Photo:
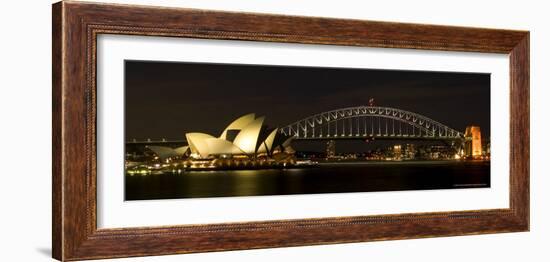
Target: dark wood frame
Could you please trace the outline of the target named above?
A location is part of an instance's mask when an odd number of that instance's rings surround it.
[[[260,248],[432,237],[525,231],[529,231],[529,32],[504,30],[412,24],[224,12],[184,9],[73,2],[61,2],[53,5],[53,223],[53,257],[60,260],[75,260]],[[510,54],[510,208],[472,211],[421,213],[271,221],[262,222],[188,225],[144,228],[98,229],[96,225],[96,74],[96,42],[98,34],[114,34],[160,36],[321,44],[334,45],[496,53]]]

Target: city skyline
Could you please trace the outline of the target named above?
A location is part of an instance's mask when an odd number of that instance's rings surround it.
[[[216,133],[233,118],[246,113],[254,112],[269,117],[268,125],[274,127],[289,124],[306,116],[338,108],[356,105],[367,105],[370,98],[375,98],[375,104],[403,109],[422,114],[463,132],[466,126],[474,124],[480,126],[485,137],[490,137],[490,78],[489,74],[383,70],[298,67],[220,64],[125,61],[126,116],[126,139],[144,140],[148,138],[156,139],[183,140],[185,132],[197,132]]]

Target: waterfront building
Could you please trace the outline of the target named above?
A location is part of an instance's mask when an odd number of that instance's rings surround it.
[[[147,148],[153,151],[160,159],[165,160],[184,155],[188,152],[188,146],[184,146],[176,148],[173,148],[165,146],[147,146]]]
[[[465,136],[465,144],[464,148],[465,154],[468,157],[478,158],[482,156],[482,150],[481,131],[479,126],[468,126],[466,129],[464,136]]]
[[[237,156],[251,157],[254,158],[260,156],[271,156],[275,151],[284,152],[289,145],[291,138],[282,135],[277,128],[271,129],[267,128],[264,124],[265,117],[257,117],[252,113],[243,116],[235,120],[226,127],[218,138],[208,134],[195,132],[185,134],[189,147],[191,158],[197,159],[216,158],[227,158]]]
[[[334,158],[336,155],[336,151],[335,144],[336,144],[334,140],[330,140],[327,142],[326,153],[326,157],[327,159]]]
[[[393,148],[393,159],[396,160],[401,160],[402,156],[402,146],[400,145],[394,145]]]
[[[409,160],[415,159],[416,157],[416,151],[415,144],[406,144],[404,150],[404,154],[403,158]]]

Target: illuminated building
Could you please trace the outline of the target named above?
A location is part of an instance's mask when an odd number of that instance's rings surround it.
[[[192,158],[223,158],[235,156],[243,156],[254,157],[262,155],[271,156],[276,150],[283,151],[288,147],[290,140],[279,133],[277,128],[273,129],[269,129],[263,125],[265,117],[256,118],[254,114],[248,114],[235,120],[226,127],[219,137],[215,137],[211,135],[202,133],[189,133],[185,134],[188,143]]]
[[[160,158],[164,160],[169,158],[183,155],[187,152],[188,148],[188,146],[179,147],[177,148],[172,148],[164,146],[147,146],[147,148],[151,150]]]
[[[398,160],[400,160],[402,157],[402,152],[401,148],[402,149],[401,145],[394,145],[393,148],[393,159]]]
[[[407,144],[405,145],[404,154],[404,158],[407,159],[412,160],[410,159],[415,159],[416,155],[416,149],[414,144]]]
[[[477,158],[482,156],[482,151],[481,134],[480,127],[478,126],[469,126],[466,128],[465,135],[465,152],[464,152],[467,157],[470,157]]]
[[[336,155],[335,141],[334,140],[330,140],[327,142],[326,153],[326,157],[329,158],[334,158]]]

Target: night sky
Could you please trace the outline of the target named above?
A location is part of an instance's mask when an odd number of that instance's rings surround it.
[[[272,127],[281,127],[311,115],[339,108],[368,104],[369,98],[375,98],[376,105],[399,108],[424,115],[462,132],[467,125],[480,125],[484,137],[490,136],[490,74],[411,71],[353,69],[332,68],[196,63],[133,61],[125,61],[125,130],[126,140],[136,140],[154,139],[183,140],[186,132],[203,132],[218,136],[231,121],[247,113],[254,113],[258,116],[266,116],[266,124]]]

